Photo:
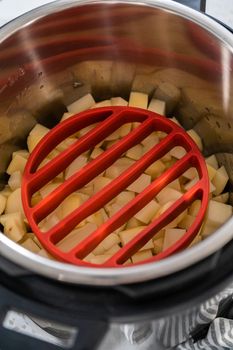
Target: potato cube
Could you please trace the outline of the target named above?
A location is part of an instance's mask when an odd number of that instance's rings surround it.
[[[186,132],[189,134],[190,138],[191,137],[198,147],[201,152],[203,150],[203,146],[202,141],[200,137],[196,132],[194,129],[191,129]]]
[[[79,192],[85,194],[89,196],[89,197],[93,195],[93,190],[94,192],[93,187],[93,183],[90,183],[88,184],[80,189],[79,188]]]
[[[206,158],[205,160],[207,164],[208,164],[217,170],[219,166],[218,167],[218,162],[216,156],[214,155],[211,156]]]
[[[19,212],[13,212],[15,213],[5,214],[1,216],[0,217],[0,222],[4,227],[4,233],[11,239],[16,242],[20,241],[24,236],[26,233],[26,227],[21,213]]]
[[[111,102],[112,106],[127,106],[128,104],[128,102],[122,98],[120,97],[113,97],[112,99],[111,97]]]
[[[26,165],[27,161],[28,160],[21,155],[18,154],[14,156],[8,167],[6,171],[7,173],[7,174],[11,175],[15,172],[19,171],[22,174]]]
[[[186,155],[186,151],[183,147],[179,146],[175,146],[170,152],[170,155],[175,158],[177,159],[181,159],[182,158]]]
[[[105,177],[101,176],[94,178],[94,194],[95,194],[105,187],[111,182],[112,182],[112,179]]]
[[[149,259],[153,256],[151,250],[142,250],[144,251],[140,251],[134,254],[131,258],[133,263],[136,263]]]
[[[201,200],[195,200],[191,205],[188,211],[189,211],[189,215],[196,217],[197,216],[199,211],[201,207]]]
[[[129,106],[134,107],[142,108],[143,109],[147,109],[148,103],[148,95],[144,93],[136,92],[131,92],[130,95],[129,102]]]
[[[69,148],[72,144],[73,144],[78,140],[75,138],[70,137],[66,139],[57,145],[55,149],[59,151],[60,152],[62,152]]]
[[[224,189],[229,179],[229,177],[224,166],[222,166],[222,167],[218,169],[213,177],[212,182],[212,183],[215,187],[215,189],[214,193],[216,196],[220,194]]]
[[[81,195],[77,193],[72,193],[72,194],[65,198],[63,202],[60,205],[57,210],[57,214],[59,218],[59,219],[63,219],[75,210],[80,207],[83,202]]]
[[[21,212],[24,218],[25,216],[22,204],[21,193],[21,188],[18,188],[18,189],[11,193],[7,199],[6,207],[5,209],[5,213],[8,214],[17,212]]]
[[[109,255],[101,254],[103,255],[98,255],[93,258],[90,259],[90,263],[98,265],[100,265],[104,263],[112,257]]]
[[[175,243],[185,234],[186,230],[185,229],[181,229],[169,228],[167,229],[165,229],[165,233],[163,245],[163,251],[165,250]]]
[[[59,223],[60,219],[57,214],[57,213],[54,212],[48,216],[43,220],[39,223],[39,227],[42,232],[46,232],[48,231],[55,226],[55,225]]]
[[[186,179],[193,180],[193,179],[198,177],[198,173],[196,169],[197,168],[190,167],[192,168],[190,168],[186,171],[183,173],[183,175]]]
[[[57,188],[61,185],[61,182],[51,182],[44,186],[40,189],[38,195],[42,196],[41,197],[41,198],[45,198],[46,197],[51,193]]]
[[[58,241],[57,246],[61,251],[66,252],[70,251],[73,248],[78,244],[84,239],[97,229],[97,227],[95,224],[91,223],[87,223],[86,225],[80,228],[76,229],[72,231],[65,237],[59,242]]]
[[[142,192],[145,188],[149,186],[151,182],[151,176],[144,174],[142,174],[131,184],[127,187],[127,190],[132,191],[138,193]]]
[[[121,248],[118,244],[114,244],[111,248],[104,252],[105,255],[109,255],[111,256],[118,252]]]
[[[229,199],[229,192],[225,192],[227,193],[224,193],[218,196],[212,198],[213,200],[219,202],[223,203],[227,203]]]
[[[122,245],[124,245],[126,244],[139,234],[144,228],[145,230],[146,226],[139,226],[134,228],[133,228],[122,231],[119,234],[119,236],[121,240]]]
[[[66,168],[65,173],[65,179],[67,179],[83,168],[87,163],[87,157],[83,155],[81,155],[78,157]]]
[[[135,214],[135,218],[145,224],[149,224],[149,223],[156,214],[160,208],[160,205],[154,200],[153,200],[143,207],[139,212]]]
[[[170,201],[175,201],[179,199],[182,195],[182,193],[172,188],[165,187],[158,193],[156,197],[160,205],[163,205]]]
[[[164,172],[165,168],[166,168],[164,164],[161,160],[158,160],[153,163],[145,170],[145,174],[146,174],[152,177],[150,178],[153,180],[155,179]]]
[[[142,223],[134,217],[132,217],[127,223],[126,228],[128,229],[135,228],[142,225]]]
[[[159,133],[155,132],[152,133],[140,142],[144,146],[143,153],[145,153],[151,149],[156,145],[159,143],[159,139],[158,134]]]
[[[210,165],[208,164],[206,164],[207,169],[209,178],[209,179],[211,182],[214,177],[215,177],[217,170]]]
[[[88,222],[96,224],[98,227],[102,225],[102,224],[108,220],[108,217],[104,209],[102,207],[100,210],[93,214],[89,216],[86,220]]]
[[[190,215],[186,215],[179,223],[179,228],[182,228],[187,230],[188,229],[189,229],[195,220],[195,217],[194,217]]]
[[[28,151],[26,150],[19,150],[14,152],[13,151],[12,158],[13,158],[17,155],[19,155],[25,158],[26,159],[28,159],[29,155],[30,155]]]
[[[19,171],[15,171],[17,172],[12,173],[8,181],[9,186],[11,189],[13,191],[21,187],[22,177],[22,173]]]
[[[77,114],[90,108],[94,106],[95,105],[95,101],[91,94],[89,93],[87,94],[71,104],[67,106],[68,112]]]
[[[113,201],[114,202],[120,205],[125,205],[135,198],[135,193],[130,191],[123,191],[117,195]]]
[[[0,190],[1,195],[2,195],[6,198],[10,197],[9,196],[12,192],[12,191],[8,185],[7,184],[1,192]]]
[[[180,192],[181,192],[181,188],[179,179],[177,179],[173,181],[168,184],[167,187],[170,188],[174,189]]]
[[[36,124],[29,134],[29,135],[27,139],[27,144],[30,154],[39,142],[49,131],[49,129],[40,124]]]
[[[203,224],[203,226],[201,230],[201,236],[204,240],[206,238],[216,231],[218,227],[214,225],[206,224],[207,223]]]
[[[21,246],[30,251],[34,253],[39,253],[40,249],[41,250],[37,244],[31,239],[33,238],[27,238],[21,245]]]
[[[124,124],[120,127],[119,132],[120,132],[120,136],[121,138],[129,134],[132,128],[132,123],[128,123]]]
[[[222,203],[211,200],[209,202],[208,209],[206,215],[206,220],[207,224],[214,226],[219,226],[227,221],[232,215],[232,207],[233,206]]]
[[[187,182],[183,187],[185,191],[187,191],[193,187],[199,180],[199,177],[195,177],[195,178]],[[211,193],[211,189],[210,187],[210,191]],[[211,183],[210,184],[211,186]]]
[[[112,165],[108,168],[106,169],[105,174],[107,178],[114,179],[120,175],[134,163],[134,161],[125,157],[119,159]]]
[[[143,151],[143,146],[139,144],[136,145],[128,150],[126,153],[126,156],[131,159],[136,160],[140,159],[142,157]]]
[[[159,114],[165,116],[166,104],[165,102],[157,99],[152,99],[148,107],[148,110]]]
[[[90,156],[91,159],[95,159],[96,158],[104,152],[101,148],[94,148]]]
[[[106,237],[101,243],[101,244],[106,252],[108,250],[113,246],[120,243],[120,239],[118,235],[114,233],[112,233]]]
[[[200,243],[202,239],[202,237],[200,234],[196,236],[189,246],[190,247],[191,247],[197,244],[198,243]]]
[[[4,211],[6,206],[7,199],[4,195],[0,193],[0,213],[1,215]]]
[[[153,242],[154,246],[153,252],[156,254],[158,254],[162,251],[163,247],[163,244],[164,238],[157,238],[156,240],[155,238]]]
[[[46,251],[47,250],[41,249],[37,254],[42,257],[52,260],[55,260],[55,258]]]

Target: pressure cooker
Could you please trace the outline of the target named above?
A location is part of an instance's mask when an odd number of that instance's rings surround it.
[[[148,0],[140,2],[132,1],[59,0],[28,12],[0,29],[0,175],[1,187],[6,183],[5,171],[12,153],[24,145],[28,134],[37,121],[52,128],[66,110],[66,106],[90,91],[98,101],[114,96],[129,97],[136,68],[143,72],[139,81],[142,93],[150,80],[150,72],[166,70],[167,76],[181,89],[185,83],[177,72],[183,71],[190,75],[190,85],[202,90],[207,100],[210,83],[218,87],[214,108],[208,108],[194,115],[180,106],[183,127],[193,127],[203,140],[205,156],[218,152],[230,178],[230,194],[233,186],[232,165],[233,140],[232,133],[233,79],[232,75],[233,53],[233,39],[231,31],[202,13],[168,0]],[[221,346],[233,346],[229,337],[230,328],[220,340],[208,339],[214,319],[218,320],[219,330],[223,329],[222,322],[233,317],[232,287],[233,277],[233,217],[212,235],[199,244],[160,261],[121,268],[82,267],[46,259],[26,250],[0,233],[0,349],[54,349],[58,348],[83,349],[217,349]]]

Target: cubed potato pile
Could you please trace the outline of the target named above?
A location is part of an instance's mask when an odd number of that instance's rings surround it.
[[[0,221],[5,235],[25,248],[44,257],[54,259],[44,250],[36,237],[31,231],[23,210],[21,198],[21,184],[23,172],[29,155],[41,139],[48,133],[49,129],[38,123],[31,131],[27,139],[28,149],[14,152],[10,163],[6,171],[9,176],[8,183],[0,193]],[[149,203],[127,222],[103,240],[84,260],[94,264],[102,264],[137,235],[148,225],[166,210],[189,189],[198,181],[198,174],[194,168],[190,168],[179,178],[172,182],[165,188]],[[181,147],[175,147],[163,157],[152,164],[131,184],[123,191],[108,203],[83,221],[61,241],[57,243],[57,247],[63,252],[67,252],[93,232],[134,198],[187,152]],[[130,149],[101,174],[83,187],[69,196],[46,218],[38,225],[42,231],[47,231],[121,174],[167,135],[159,131],[151,134],[140,143]],[[232,216],[232,206],[228,204],[229,194],[225,189],[228,182],[228,175],[224,167],[219,167],[216,157],[212,155],[206,159],[210,182],[209,206],[201,229],[191,246],[206,238]],[[141,262],[165,250],[183,236],[192,224],[199,210],[201,202],[197,199],[189,208],[182,213],[166,227],[159,232],[124,264],[128,264]],[[34,206],[47,196],[66,180],[82,168],[89,162],[97,157],[139,125],[139,123],[126,123],[91,150],[81,155],[68,166],[66,170],[32,196],[32,205]],[[61,121],[87,109],[108,106],[133,106],[151,110],[165,116],[166,104],[163,100],[153,99],[149,102],[147,93],[131,92],[129,101],[116,97],[96,103],[91,94],[87,94],[67,107],[68,112],[63,115]],[[68,138],[57,146],[42,163],[40,167],[44,165],[90,130],[97,125],[91,125]],[[192,129],[187,131],[202,152],[202,141],[196,132]],[[178,123],[177,119],[173,117],[173,121]]]

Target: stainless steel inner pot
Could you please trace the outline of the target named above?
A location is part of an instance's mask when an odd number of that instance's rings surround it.
[[[88,92],[92,93],[97,100],[115,96],[128,97],[131,90],[147,92],[151,97],[159,81],[169,81],[179,87],[182,93],[182,99],[175,113],[186,128],[194,127],[203,139],[206,154],[218,152],[219,161],[225,164],[232,182],[233,176],[231,169],[233,162],[233,112],[233,41],[232,34],[211,19],[202,14],[171,1],[157,0],[140,2],[126,1],[114,1],[68,0],[55,2],[32,11],[7,24],[0,31],[0,163],[1,183],[5,181],[4,172],[13,151],[23,146],[27,135],[37,121],[49,126],[54,126],[65,110],[65,106]],[[162,261],[138,266],[112,269],[78,267],[45,259],[26,250],[10,240],[0,233],[0,254],[18,264],[42,275],[66,282],[101,285],[111,285],[138,282],[167,275],[185,268],[203,259],[219,249],[233,238],[233,217],[211,236],[200,244]]]

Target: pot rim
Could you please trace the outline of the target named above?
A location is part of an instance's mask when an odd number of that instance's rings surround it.
[[[38,274],[60,281],[65,282],[79,284],[109,286],[141,282],[169,275],[186,268],[206,258],[221,248],[233,238],[233,218],[231,218],[212,235],[197,245],[176,254],[161,261],[128,267],[116,268],[101,268],[81,267],[50,260],[39,256],[27,250],[0,233],[0,254],[6,258],[23,267]],[[199,12],[169,0],[146,0],[138,2],[130,0],[123,0],[119,1],[105,0],[104,3],[111,4],[117,3],[147,6],[173,12],[182,17],[191,20],[213,34],[216,37],[233,53],[233,36],[229,31],[212,19]],[[49,14],[75,6],[103,3],[103,1],[89,0],[80,0],[77,4],[77,0],[58,0],[30,11],[17,18],[3,26],[0,30],[0,43],[19,29]],[[223,62],[223,75],[224,73],[224,64],[226,64],[226,49],[222,51]]]

